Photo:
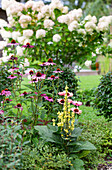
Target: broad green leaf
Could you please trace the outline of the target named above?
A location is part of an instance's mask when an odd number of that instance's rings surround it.
[[[72,162],[74,169],[75,170],[85,170],[84,166],[83,168],[84,162],[80,159],[76,159],[72,161]]]

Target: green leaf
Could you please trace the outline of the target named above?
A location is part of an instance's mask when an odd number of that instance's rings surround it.
[[[96,150],[96,147],[91,143],[87,141],[78,141],[77,143],[76,141],[76,146],[74,148],[73,154],[74,152],[78,152],[82,150],[88,150],[86,151],[91,150]]]
[[[39,133],[42,139],[46,141],[47,142],[55,143],[60,144],[62,144],[62,139],[60,135],[55,134],[54,135],[52,130],[51,130],[46,126],[35,126],[34,128],[39,131]]]
[[[84,166],[83,168],[84,162],[80,159],[76,159],[72,161],[73,166],[75,170],[85,170]]]

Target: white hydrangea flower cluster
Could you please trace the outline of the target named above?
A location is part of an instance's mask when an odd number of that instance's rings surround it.
[[[100,31],[104,31],[108,30],[109,26],[112,22],[112,15],[110,16],[103,16],[103,17],[99,19],[99,21],[97,29]]]
[[[74,9],[68,12],[68,7],[63,5],[63,3],[59,0],[51,0],[51,2],[49,5],[45,5],[42,0],[36,1],[30,0],[28,1],[24,4],[20,3],[15,0],[2,0],[2,7],[7,13],[8,17],[9,25],[8,27],[12,27],[19,23],[20,28],[20,31],[16,30],[12,32],[4,30],[2,27],[8,25],[8,24],[0,20],[1,29],[0,32],[5,41],[8,42],[8,39],[11,38],[17,41],[21,44],[24,44],[32,42],[32,37],[35,36],[35,38],[39,39],[44,38],[49,34],[45,34],[51,31],[51,33],[53,32],[52,36],[53,42],[58,42],[63,40],[60,33],[58,31],[57,33],[54,31],[56,27],[63,27],[63,24],[66,24],[68,31],[71,35],[75,31],[82,36],[85,41],[87,40],[86,35],[90,35],[94,34],[94,30],[95,31],[99,33],[100,31],[104,32],[108,30],[109,26],[112,21],[112,16],[105,16],[99,19],[99,23],[97,20],[95,16],[87,15],[81,22],[82,13],[82,9]],[[79,45],[79,47],[83,46],[86,47],[86,44],[83,43],[78,39],[73,36],[75,40]],[[55,14],[55,10],[60,10],[61,15],[57,17]],[[17,17],[17,20],[14,19]]]
[[[39,29],[41,30],[37,30],[36,32],[36,36],[37,40],[39,38],[45,37],[46,33],[47,32],[43,29]]]

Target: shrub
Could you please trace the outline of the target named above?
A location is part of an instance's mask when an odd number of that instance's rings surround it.
[[[83,128],[81,139],[86,140],[92,141],[92,142],[95,146],[97,149],[97,150],[92,152],[87,156],[84,159],[85,164],[86,168],[86,169],[91,168],[92,168],[96,169],[99,163],[105,163],[104,158],[108,156],[111,156],[112,150],[111,145],[112,147],[112,131],[111,133],[112,125],[112,121],[108,122],[106,122],[105,118],[102,117],[99,119],[88,120],[84,121],[86,122],[80,123],[80,127]]]
[[[38,170],[54,169],[54,170],[59,169],[66,169],[70,164],[70,160],[67,156],[65,152],[60,149],[59,149],[52,145],[44,144],[41,142],[39,143],[38,143],[37,147],[31,146],[33,147],[27,147],[29,146],[25,147],[25,148],[22,161],[23,165],[23,169],[25,170],[28,169],[33,170],[40,169]]]
[[[99,115],[104,115],[104,117],[110,120],[112,120],[112,72],[108,72],[107,74],[102,76],[101,81],[96,90],[95,100],[95,104],[94,102],[95,106],[94,107],[98,109],[100,113]]]
[[[76,92],[78,89],[78,79],[76,78],[76,74],[73,72],[72,71],[70,68],[66,67],[61,67],[63,68],[59,68],[64,72],[59,73],[59,83],[56,79],[55,84],[55,86],[58,86],[58,92],[60,91],[64,91],[65,89],[66,84],[68,85],[69,89],[69,91],[73,93],[74,95],[75,96],[76,96]],[[47,80],[45,83],[45,85],[46,85],[51,88],[48,89],[50,89],[54,88],[52,86],[52,82]],[[52,74],[52,71],[48,71],[47,74],[49,76],[53,75]],[[53,91],[52,89],[50,92]]]
[[[22,149],[23,146],[22,141],[22,135],[19,134],[19,132],[21,129],[21,124],[19,123],[17,123],[17,121],[10,118],[4,117],[1,114],[0,119],[0,165],[1,169],[15,169],[19,167],[20,167],[21,163]]]
[[[94,103],[93,102],[95,96],[94,93],[94,89],[89,89],[91,90],[78,90],[77,93],[77,100],[82,101],[84,105],[89,106],[90,106]]]
[[[67,83],[70,93],[71,91],[74,95],[75,96],[76,96],[76,92],[78,89],[78,78],[77,80],[76,75],[70,68],[66,67],[64,67],[62,68],[63,72],[60,74],[60,78],[59,91],[63,91],[65,89],[66,83]]]

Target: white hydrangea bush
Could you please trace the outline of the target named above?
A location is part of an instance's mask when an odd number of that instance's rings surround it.
[[[87,60],[91,60],[92,52],[95,53],[96,49],[103,43],[103,37],[106,31],[107,32],[112,21],[112,16],[104,16],[97,21],[96,17],[88,15],[84,19],[82,9],[74,9],[69,11],[67,6],[64,6],[60,0],[51,0],[51,3],[49,5],[45,5],[41,0],[36,2],[32,0],[27,1],[25,4],[20,3],[14,0],[2,0],[2,9],[6,10],[8,18],[8,23],[4,22],[0,19],[0,26],[1,24],[0,32],[5,41],[6,46],[13,39],[20,44],[18,45],[20,46],[24,45],[29,42],[35,48],[29,49],[25,49],[30,56],[30,60],[41,60],[46,59],[50,57],[55,59],[57,63],[71,64],[74,61],[78,61],[79,63],[83,63]],[[18,48],[17,55],[19,55],[20,50],[20,56],[25,53]],[[4,49],[4,45],[3,46]]]

